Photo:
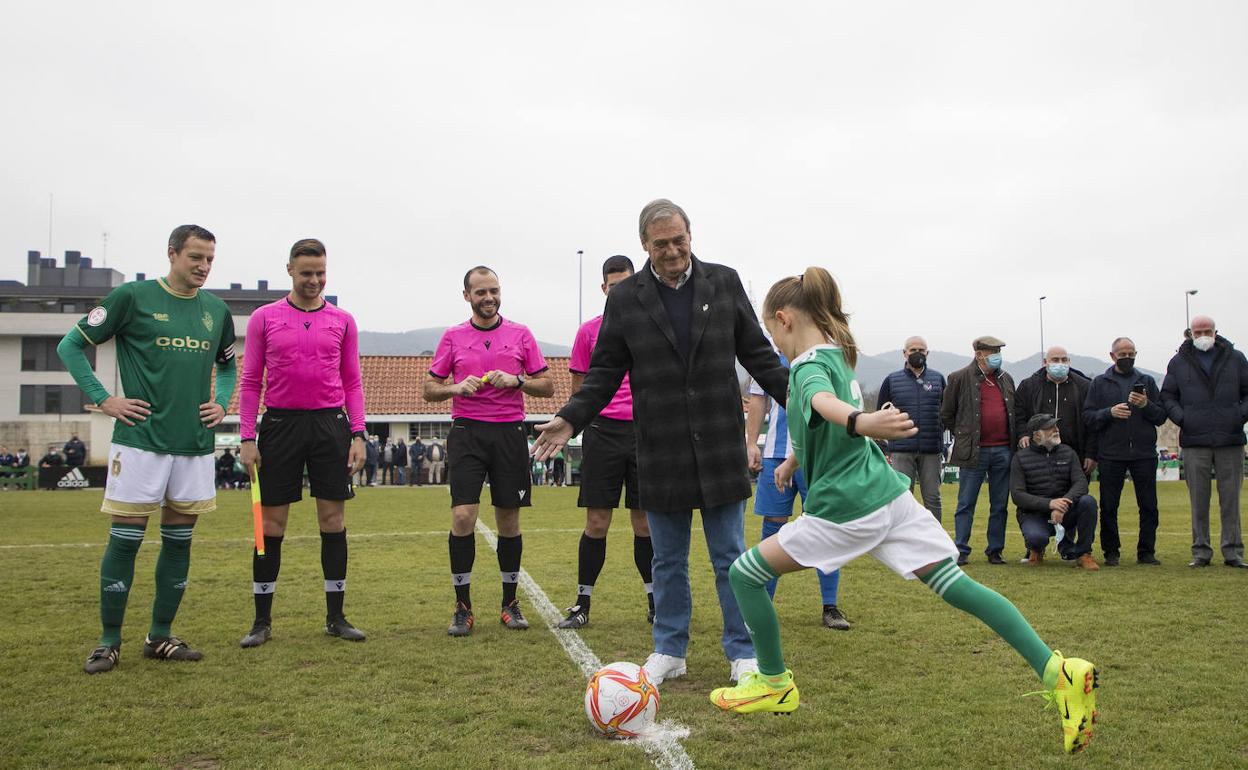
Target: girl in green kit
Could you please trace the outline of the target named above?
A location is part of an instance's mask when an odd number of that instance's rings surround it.
[[[827,270],[810,266],[803,275],[782,279],[771,288],[764,303],[764,324],[782,353],[792,362],[787,406],[791,438],[809,488],[803,514],[736,560],[730,569],[731,585],[754,642],[760,671],[744,674],[737,686],[713,690],[710,700],[726,711],[788,713],[797,709],[800,697],[792,674],[783,663],[777,614],[764,586],[782,574],[811,567],[829,573],[868,553],[906,579],[918,578],[949,604],[979,618],[1013,647],[1043,679],[1046,694],[1062,715],[1065,748],[1069,753],[1085,748],[1097,718],[1095,700],[1096,670],[1089,661],[1064,657],[1046,646],[1011,602],[967,576],[956,564],[957,549],[950,537],[910,493],[908,480],[892,469],[873,439],[897,439],[918,431],[907,415],[886,404],[877,412],[862,413],[862,393],[853,371],[858,352],[841,305],[839,288]]]

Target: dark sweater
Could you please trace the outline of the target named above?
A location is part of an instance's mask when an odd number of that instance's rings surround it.
[[[690,359],[692,343],[693,292],[694,276],[692,272],[681,288],[673,289],[660,280],[655,283],[659,296],[664,306],[676,337],[678,351],[686,361]]]

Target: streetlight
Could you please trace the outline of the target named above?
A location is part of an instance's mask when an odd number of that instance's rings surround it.
[[[1185,330],[1190,328],[1190,297],[1197,294],[1199,290],[1193,289],[1185,291]]]
[[[583,296],[583,250],[577,250],[578,268],[578,330],[583,321],[582,294]]]
[[[1040,345],[1042,360],[1045,355],[1044,338],[1043,302],[1048,296],[1041,296],[1038,298],[1039,304],[1040,332],[1040,339],[1041,347]]]

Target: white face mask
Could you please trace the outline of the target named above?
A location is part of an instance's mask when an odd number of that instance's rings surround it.
[[[1208,352],[1215,344],[1215,337],[1211,336],[1201,336],[1193,338],[1193,346],[1198,350],[1202,352]]]

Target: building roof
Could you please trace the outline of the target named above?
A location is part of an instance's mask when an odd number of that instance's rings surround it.
[[[371,418],[393,415],[447,415],[450,411],[450,402],[426,402],[421,396],[424,382],[431,377],[429,370],[433,356],[361,356],[366,414]],[[567,402],[573,390],[568,357],[547,357],[546,361],[555,382],[554,395],[548,399],[525,395],[526,414],[553,414]],[[227,414],[238,415],[239,392],[236,387]],[[241,373],[242,357],[237,361]]]

